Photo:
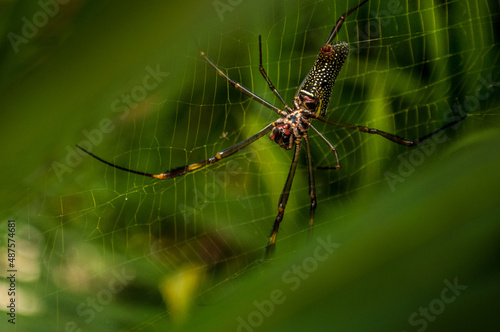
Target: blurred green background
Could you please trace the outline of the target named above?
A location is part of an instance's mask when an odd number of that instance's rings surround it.
[[[7,219],[16,219],[18,314],[15,328],[2,317],[1,330],[93,331],[102,330],[302,331],[306,329],[344,331],[482,331],[495,326],[499,304],[499,237],[500,96],[499,57],[500,5],[498,1],[371,1],[348,17],[337,39],[347,41],[352,49],[334,88],[328,118],[334,121],[365,125],[412,138],[423,136],[464,112],[470,117],[422,147],[406,148],[383,139],[321,124],[314,124],[337,148],[343,165],[340,171],[316,170],[318,204],[313,238],[308,242],[309,201],[305,155],[301,157],[273,260],[262,262],[278,201],[290,164],[291,154],[264,138],[230,159],[175,180],[157,181],[119,171],[77,153],[75,144],[89,144],[95,154],[126,167],[156,173],[202,159],[249,136],[277,118],[274,113],[230,88],[199,56],[200,49],[233,78],[276,105],[280,105],[258,72],[258,35],[262,35],[264,65],[272,81],[289,104],[339,15],[356,5],[356,1],[259,0],[255,1],[71,1],[65,4],[43,1],[1,1],[0,96],[2,103],[2,182],[0,244],[6,253]],[[332,165],[334,160],[326,145],[311,133],[314,166]],[[7,304],[7,284],[2,281],[0,297]],[[8,270],[5,256],[1,269]]]

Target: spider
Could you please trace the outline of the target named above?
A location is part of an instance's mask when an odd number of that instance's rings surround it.
[[[262,41],[259,35],[259,53],[260,59],[259,70],[271,90],[281,103],[284,109],[276,107],[229,77],[201,51],[200,54],[209,65],[233,87],[278,114],[280,118],[269,124],[252,136],[217,153],[212,157],[195,163],[175,168],[159,174],[152,174],[129,169],[112,163],[105,160],[77,145],[79,149],[103,163],[118,169],[135,174],[160,179],[168,179],[183,175],[220,161],[225,158],[230,156],[253,143],[270,132],[269,137],[281,147],[287,150],[294,148],[290,169],[278,203],[278,211],[266,250],[266,257],[270,256],[274,250],[279,226],[283,219],[297,165],[300,152],[304,143],[307,161],[310,205],[309,226],[312,229],[317,202],[309,136],[309,129],[323,141],[334,155],[336,162],[335,166],[321,167],[323,168],[339,170],[341,167],[338,154],[334,146],[312,125],[311,120],[317,120],[332,125],[366,133],[378,135],[396,143],[408,146],[414,146],[443,130],[465,119],[467,115],[453,121],[416,140],[411,140],[373,128],[331,121],[325,118],[332,90],[336,79],[349,51],[348,43],[341,41],[332,42],[346,18],[353,12],[370,0],[365,0],[339,17],[326,42],[320,50],[313,67],[298,89],[293,101],[293,108],[288,105],[273,85],[262,64]]]

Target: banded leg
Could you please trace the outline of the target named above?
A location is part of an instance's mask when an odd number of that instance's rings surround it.
[[[130,173],[160,179],[173,178],[193,171],[212,164],[221,160],[233,154],[254,142],[271,131],[274,125],[270,124],[258,132],[258,133],[230,147],[215,154],[215,156],[209,158],[199,162],[175,168],[166,172],[158,174],[152,174],[134,170],[114,164],[103,159],[77,145],[78,148],[95,159],[110,166]]]
[[[301,145],[301,140],[297,140],[295,143],[295,149],[289,173],[278,203],[278,214],[275,220],[269,243],[266,249],[266,258],[270,258],[274,250],[277,235],[279,226],[283,218],[290,191],[295,173],[297,167],[298,161]]]
[[[206,56],[204,52],[200,52],[200,54],[210,66],[214,68],[219,75],[226,79],[226,81],[232,85],[236,89],[242,92],[254,100],[258,102],[282,116],[286,116],[288,113],[282,110],[260,97],[255,94],[239,83],[235,81],[230,78],[221,70]]]
[[[285,101],[277,90],[272,83],[269,78],[263,66],[262,55],[262,48],[261,35],[259,35],[259,55],[260,61],[259,66],[259,70],[262,75],[266,81],[269,87],[274,94],[280,101],[287,111],[290,114],[293,110],[287,105]]]
[[[360,7],[368,1],[369,0],[365,0],[359,4],[355,7],[351,9],[347,12],[342,15],[337,21],[336,24],[332,30],[330,35],[326,43],[327,44],[331,44],[332,41],[335,37],[343,24],[344,21],[347,17],[349,15]]]
[[[309,177],[309,196],[311,200],[310,209],[309,229],[310,239],[312,236],[312,229],[314,221],[314,215],[317,205],[314,174],[313,168],[311,152],[310,147],[310,142],[308,136],[304,134],[303,138],[304,138],[306,153],[307,165]]]
[[[452,126],[453,126],[467,118],[467,115],[463,115],[462,117],[447,124],[435,130],[430,133],[419,138],[415,140],[411,140],[401,137],[397,135],[385,132],[381,130],[371,128],[363,126],[354,125],[336,122],[325,119],[321,117],[317,117],[316,119],[331,125],[347,128],[366,133],[372,134],[379,135],[387,139],[396,143],[408,146],[415,146],[438,133]]]
[[[321,166],[317,168],[319,169],[334,169],[339,170],[341,167],[338,154],[334,146],[328,141],[324,135],[320,132],[312,125],[310,125],[310,128],[327,144],[330,149],[334,154],[336,161],[336,165],[334,166]]]

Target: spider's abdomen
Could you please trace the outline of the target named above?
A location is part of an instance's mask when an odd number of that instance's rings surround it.
[[[326,114],[327,109],[333,87],[336,79],[344,62],[348,55],[349,47],[346,42],[339,41],[331,44],[327,44],[322,47],[315,62],[313,67],[301,85],[297,94],[300,98],[301,94],[314,98],[317,102],[317,109],[313,111],[319,112],[322,117]]]

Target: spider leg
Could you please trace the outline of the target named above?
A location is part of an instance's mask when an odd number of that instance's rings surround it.
[[[304,138],[306,153],[308,173],[309,175],[309,196],[311,200],[310,208],[309,231],[310,239],[312,236],[312,232],[314,220],[314,216],[315,210],[317,206],[316,193],[314,175],[311,152],[310,147],[310,142],[308,136],[304,134],[303,138]]]
[[[335,37],[343,24],[344,21],[347,17],[349,15],[360,7],[368,1],[369,0],[365,0],[359,4],[355,7],[351,9],[347,12],[342,15],[337,21],[336,24],[332,30],[330,35],[326,43],[327,44],[331,44],[332,41]]]
[[[254,100],[260,103],[266,107],[274,111],[278,114],[283,117],[287,115],[288,113],[278,108],[262,98],[258,96],[248,89],[230,78],[221,70],[206,56],[204,52],[200,52],[200,54],[205,60],[208,64],[216,70],[219,75],[226,79],[226,81],[230,84],[236,89],[242,92]]]
[[[355,125],[336,122],[328,120],[318,116],[316,119],[323,122],[336,126],[347,128],[366,133],[372,134],[379,135],[387,139],[402,145],[411,146],[415,146],[438,133],[452,126],[453,126],[467,118],[467,115],[463,115],[462,117],[447,124],[435,130],[430,133],[419,138],[415,140],[411,140],[401,137],[397,135],[385,132],[380,130],[362,126]]]
[[[277,235],[280,222],[283,220],[284,213],[286,205],[288,200],[291,187],[295,173],[297,167],[299,154],[301,146],[301,139],[295,140],[295,149],[289,173],[278,203],[278,214],[275,220],[269,243],[266,249],[266,258],[270,258],[274,250]]]
[[[260,61],[259,66],[259,70],[262,75],[266,81],[269,87],[276,97],[277,97],[288,112],[290,114],[293,110],[288,106],[283,98],[274,86],[270,80],[263,66],[262,55],[262,46],[261,35],[259,35],[259,55]]]
[[[215,154],[215,156],[209,158],[199,162],[175,168],[166,172],[158,174],[152,174],[134,170],[114,164],[103,159],[77,145],[78,148],[92,157],[112,167],[131,173],[154,178],[161,179],[173,178],[193,171],[212,164],[221,160],[233,154],[254,142],[272,130],[273,125],[269,124],[254,135],[230,147]]]
[[[324,135],[320,132],[311,124],[310,127],[328,146],[330,149],[334,154],[336,161],[336,165],[334,166],[327,166],[317,167],[320,169],[334,169],[339,170],[341,167],[338,154],[334,146],[328,141]]]

